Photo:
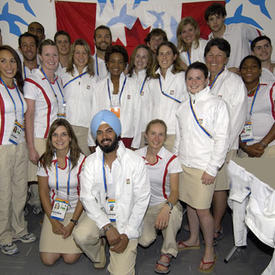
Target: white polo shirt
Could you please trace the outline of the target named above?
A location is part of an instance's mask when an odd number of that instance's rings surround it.
[[[64,110],[63,105],[63,86],[58,76],[55,80],[50,86],[48,81],[40,70],[41,69],[36,69],[30,78],[25,79],[24,86],[24,97],[35,101],[34,127],[34,137],[39,138],[47,138],[50,126],[57,117],[58,112]]]
[[[93,57],[94,61],[94,72],[96,76],[99,80],[103,79],[108,76],[108,71],[106,67],[105,60],[100,58],[95,54]]]

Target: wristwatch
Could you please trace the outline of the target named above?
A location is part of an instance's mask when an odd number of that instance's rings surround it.
[[[76,226],[78,224],[78,220],[70,219],[70,223],[71,222]]]
[[[167,203],[170,208],[170,210],[171,212],[173,208],[173,204],[171,202],[167,201],[166,200],[166,205]]]

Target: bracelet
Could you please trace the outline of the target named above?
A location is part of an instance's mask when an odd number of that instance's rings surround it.
[[[261,141],[261,142],[258,143],[263,146],[265,149],[268,145],[267,144]]]
[[[78,220],[70,219],[70,223],[71,222],[76,226],[78,224]]]
[[[170,207],[170,211],[172,211],[173,207],[173,204],[171,202],[167,201],[166,200],[166,204]]]

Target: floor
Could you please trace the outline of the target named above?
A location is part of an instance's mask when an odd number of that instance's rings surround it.
[[[271,248],[264,245],[251,233],[248,234],[248,246],[237,253],[235,253],[228,263],[224,263],[224,259],[227,255],[233,246],[233,241],[231,215],[227,212],[224,221],[224,229],[225,237],[220,241],[216,247],[217,262],[212,274],[232,275],[256,275],[261,274],[271,259],[273,251]],[[69,275],[108,274],[107,270],[94,270],[93,265],[85,255],[81,256],[80,260],[76,263],[72,265],[65,264],[61,259],[54,266],[50,267],[45,266],[40,262],[39,255],[39,240],[31,244],[25,244],[17,243],[20,253],[13,256],[6,256],[0,252],[0,275]],[[154,269],[155,263],[159,256],[162,239],[160,234],[154,243],[147,249],[138,246],[136,266],[136,275],[150,275],[155,274]],[[197,270],[203,251],[202,250],[192,250],[180,252],[177,258],[172,260],[170,275],[184,274],[202,274]],[[38,237],[40,233],[40,223],[43,214],[35,215],[30,212],[26,217],[29,223],[29,231],[35,233]],[[178,235],[178,239],[186,239],[189,233],[181,230]],[[187,223],[185,215],[183,220],[183,224]]]

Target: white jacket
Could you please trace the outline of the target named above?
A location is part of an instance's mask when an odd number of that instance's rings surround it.
[[[230,129],[229,150],[237,150],[239,146],[239,136],[243,129],[246,117],[247,109],[247,95],[246,88],[241,78],[236,74],[229,71],[225,68],[223,72],[220,74],[210,90],[212,94],[222,98],[226,103],[229,112],[230,118]]]
[[[229,114],[225,102],[217,97],[210,94],[209,86],[204,89],[195,95],[192,95],[193,108],[200,123],[212,136],[211,138],[200,128],[193,116],[190,106],[190,100],[184,101],[179,107],[176,113],[177,123],[177,130],[175,144],[175,150],[179,157],[181,163],[188,167],[197,168],[205,171],[212,176],[216,176],[218,170],[223,164],[228,149],[229,141]]]
[[[117,159],[119,160],[120,166],[119,176],[116,180],[116,222],[117,228],[120,234],[125,233],[129,239],[137,239],[140,235],[143,218],[149,203],[150,195],[150,184],[145,165],[143,159],[132,151],[125,148],[122,142],[119,142],[119,147],[117,151]],[[99,147],[97,147],[96,152],[88,157],[85,162],[85,166],[81,178],[81,184],[80,199],[87,213],[88,217],[95,221],[97,225],[100,229],[110,222],[104,210],[106,195],[104,185],[102,168],[103,162],[103,153]]]

